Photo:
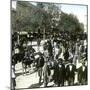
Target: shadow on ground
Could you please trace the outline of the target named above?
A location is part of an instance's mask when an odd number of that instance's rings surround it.
[[[32,74],[38,70],[36,69],[35,69],[31,72],[27,71],[25,72],[27,73],[23,72],[16,73],[16,77],[20,76],[21,75],[28,75]]]
[[[34,88],[38,88],[44,83],[42,82],[43,83],[38,84],[40,83],[33,84],[28,87],[29,89],[32,88],[30,89]]]

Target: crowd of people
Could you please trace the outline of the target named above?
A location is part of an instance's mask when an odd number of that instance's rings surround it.
[[[26,70],[27,66],[33,67],[37,68],[35,69],[38,73],[39,81],[38,81],[40,85],[43,81],[44,87],[47,87],[49,82],[53,82],[55,84],[52,86],[66,86],[66,83],[68,86],[79,85],[86,85],[88,81],[87,80],[87,45],[87,38],[82,39],[79,37],[73,37],[76,35],[72,35],[65,33],[61,33],[57,34],[54,34],[54,36],[51,35],[50,38],[43,39],[38,37],[36,40],[38,49],[38,51],[35,51],[34,47],[31,42],[31,45],[27,45],[27,43],[28,41],[33,42],[34,39],[31,40],[30,35],[27,35],[28,39],[27,37],[26,39],[24,35],[23,38],[20,38],[19,36],[19,44],[18,41],[18,35],[12,35],[12,66],[14,62],[14,65],[18,63],[18,62],[22,62],[22,65],[24,65]],[[43,51],[42,53],[39,49],[39,47],[43,46]],[[42,46],[41,44],[42,39],[44,41],[45,41]],[[15,84],[15,80],[13,80],[14,82]],[[15,49],[18,48],[18,50]],[[36,57],[37,56],[39,57]],[[78,82],[75,82],[76,81]]]

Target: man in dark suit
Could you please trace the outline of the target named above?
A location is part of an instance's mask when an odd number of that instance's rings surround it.
[[[87,66],[85,66],[85,60],[84,62],[83,60],[82,65],[78,70],[78,80],[80,85],[84,85],[87,84]]]
[[[58,73],[57,71],[58,75],[57,73],[58,81],[58,86],[64,86],[65,74],[66,76],[65,71],[65,65],[63,64],[63,60],[60,58],[58,62]]]
[[[58,82],[58,59],[57,57],[54,63],[54,74],[53,74],[54,86],[57,86]]]
[[[73,60],[71,58],[70,62],[66,67],[66,78],[68,82],[68,84],[69,86],[74,85],[75,75],[76,70],[76,66],[72,63]]]
[[[36,62],[37,62],[36,68],[37,67],[39,79],[39,85],[41,83],[42,75],[42,69],[44,65],[44,58],[42,54],[40,52],[39,59],[38,57]]]
[[[65,61],[68,61],[69,56],[69,52],[67,47],[64,54],[64,57]]]

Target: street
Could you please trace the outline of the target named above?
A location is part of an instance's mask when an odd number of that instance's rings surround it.
[[[23,72],[22,68],[22,64],[21,63],[17,63],[19,64],[16,64],[15,69],[16,69],[15,74],[16,72],[16,88],[15,86],[16,90],[22,89],[26,90],[24,89],[28,89],[35,88],[44,87],[43,83],[39,84],[38,81],[39,83],[39,79],[37,71],[33,70],[35,69],[29,71],[31,72],[28,72],[27,70],[27,74],[23,74],[22,70]],[[47,86],[50,87],[54,86],[53,80],[52,82],[49,82]],[[77,83],[77,73],[75,76],[75,83]],[[67,86],[67,82],[65,82],[65,86]]]
[[[22,71],[22,67],[21,63],[18,63],[16,66],[16,90],[19,89],[23,88],[24,89],[35,88],[40,87],[44,87],[43,84],[39,85],[38,81],[39,83],[39,80],[38,73],[33,71],[32,70],[30,75],[29,71],[27,74],[23,74]],[[55,83],[52,82],[51,81],[48,85],[49,86],[51,86]]]

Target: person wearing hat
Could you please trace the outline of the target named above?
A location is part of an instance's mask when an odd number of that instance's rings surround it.
[[[39,85],[41,83],[42,77],[42,72],[45,60],[44,62],[44,59],[43,54],[39,52],[39,58],[38,56],[36,63],[38,64],[36,66],[38,71],[39,81]]]
[[[58,82],[57,80],[58,83],[58,86],[64,86],[65,74],[65,65],[63,63],[63,59],[61,57],[58,61],[58,70],[57,74],[58,80],[57,78]]]
[[[74,85],[75,75],[76,70],[76,66],[73,64],[73,60],[71,59],[68,61],[70,62],[66,67],[66,78],[68,82],[68,84],[69,86]]]
[[[11,86],[12,90],[15,90],[16,82],[15,78],[16,80],[15,70],[15,64],[12,59],[12,65],[11,69],[12,73],[11,79],[12,85],[11,83],[12,87]]]
[[[87,66],[85,64],[85,59],[84,61],[83,59],[82,64],[79,68],[78,71],[78,81],[80,85],[84,85],[87,84]]]
[[[47,87],[49,81],[50,71],[48,64],[48,57],[45,61],[43,68],[43,79],[44,87]]]
[[[56,56],[56,58],[54,62],[54,74],[53,74],[54,86],[57,86],[58,84],[58,56]]]

